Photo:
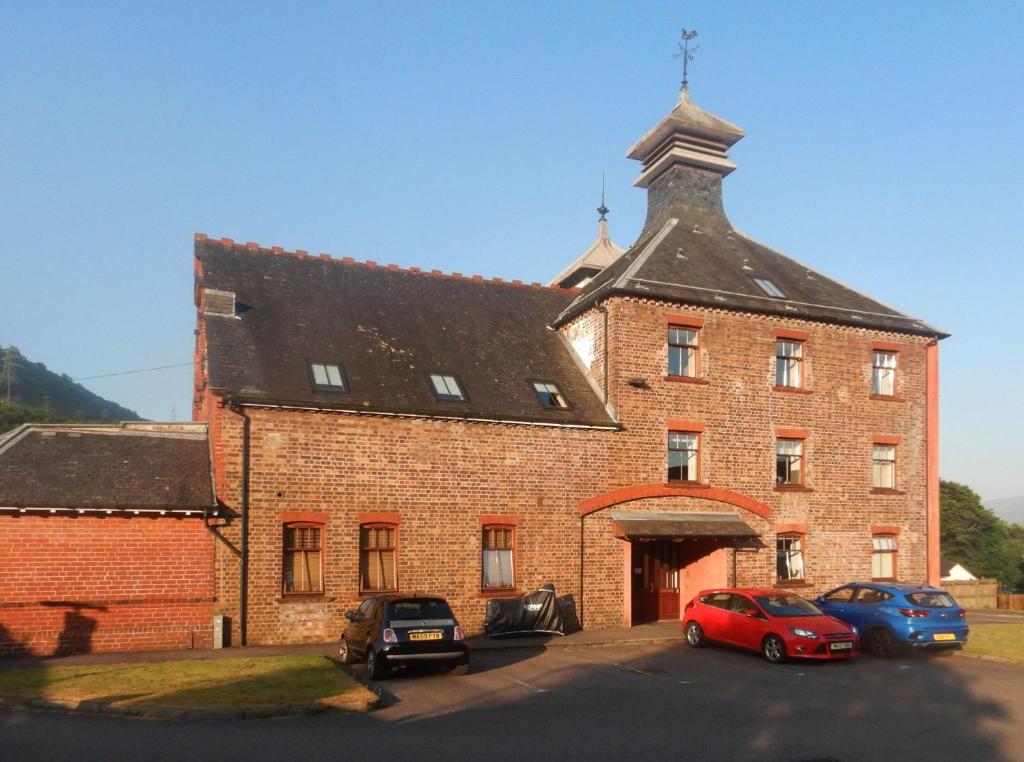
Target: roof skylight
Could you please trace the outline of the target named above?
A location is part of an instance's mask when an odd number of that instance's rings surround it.
[[[559,389],[556,384],[549,382],[533,382],[533,386],[541,402],[545,408],[560,409],[568,409],[569,405],[566,399]]]
[[[756,284],[769,296],[776,298],[784,298],[785,294],[781,290],[775,283],[768,279],[762,278],[753,278]]]
[[[347,387],[343,373],[340,365],[336,364],[322,363],[314,362],[310,364],[310,370],[314,389],[318,390],[333,391],[347,391]]]
[[[433,391],[438,399],[444,401],[465,401],[466,397],[455,375],[436,373],[430,373],[430,380]]]

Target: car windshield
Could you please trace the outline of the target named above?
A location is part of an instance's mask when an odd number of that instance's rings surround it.
[[[394,601],[391,606],[391,618],[396,620],[415,619],[419,620],[440,619],[452,619],[452,613],[446,601],[435,599],[414,599],[412,600],[402,600]]]
[[[909,593],[905,596],[908,601],[914,605],[930,608],[950,608],[956,606],[955,602],[950,595],[944,592],[933,592]]]
[[[793,594],[773,594],[767,595],[755,596],[755,600],[772,616],[782,617],[822,616],[823,612],[807,600]]]

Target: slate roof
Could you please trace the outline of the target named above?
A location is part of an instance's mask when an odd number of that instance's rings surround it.
[[[209,385],[239,401],[358,411],[591,426],[615,426],[597,393],[561,336],[546,326],[576,297],[577,291],[423,272],[262,248],[197,235],[195,252],[202,270],[197,286],[236,293],[237,317],[205,315]],[[312,389],[309,367],[311,361],[341,364],[350,389],[345,393]],[[437,400],[427,379],[430,372],[454,373],[468,396],[465,402]],[[531,384],[533,380],[557,383],[571,406],[566,410],[544,408]]]
[[[674,225],[670,222],[655,231],[647,230],[627,252],[592,280],[574,302],[554,320],[555,327],[565,323],[599,300],[615,293],[657,298],[682,303],[771,314],[929,336],[946,337],[945,333],[836,281],[752,239],[731,227],[726,218],[718,215],[703,215],[691,210],[681,210]],[[770,279],[785,294],[785,298],[771,298],[756,283],[754,278]]]
[[[214,507],[209,449],[205,424],[125,424],[115,425],[24,425],[0,438],[0,507],[12,507],[194,510]]]

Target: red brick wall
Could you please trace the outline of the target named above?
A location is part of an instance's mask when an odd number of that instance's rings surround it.
[[[480,629],[487,596],[480,591],[482,515],[509,514],[517,517],[516,579],[521,591],[549,582],[580,603],[580,531],[585,527],[583,620],[587,628],[621,625],[624,577],[621,542],[611,538],[606,510],[580,519],[580,504],[613,488],[665,482],[668,420],[683,419],[702,423],[701,481],[743,495],[771,508],[767,520],[733,505],[688,497],[640,500],[619,506],[631,510],[734,511],[759,532],[765,549],[737,557],[737,583],[745,585],[774,585],[774,543],[779,526],[798,524],[806,526],[807,593],[818,592],[842,581],[870,576],[871,525],[898,526],[900,577],[914,581],[925,577],[925,467],[924,340],[877,331],[618,297],[608,300],[609,399],[618,411],[625,430],[611,432],[248,408],[251,421],[249,643],[302,642],[337,638],[344,611],[358,604],[358,513],[400,513],[399,581],[401,589],[446,595],[469,630]],[[289,511],[325,514],[325,595],[299,599],[281,595],[283,515]],[[683,313],[704,318],[701,342],[704,385],[666,381],[666,315]],[[241,422],[237,413],[223,409],[215,444],[218,496],[229,511],[241,509]],[[804,367],[807,394],[773,391],[775,328],[807,331]],[[806,429],[806,491],[777,491],[774,479],[775,429],[781,427]],[[872,340],[900,342],[899,401],[869,400]],[[900,436],[897,494],[874,494],[871,488],[871,438],[879,434]],[[604,366],[604,316],[591,310],[565,329],[570,341],[594,346],[588,363],[600,385]],[[217,544],[218,609],[237,619],[238,561],[225,544]],[[240,545],[238,518],[223,530],[227,540]],[[650,388],[640,390],[626,381],[643,377]]]
[[[212,646],[211,608],[213,593],[213,555],[210,535],[198,518],[36,515],[0,515],[0,556],[4,572],[0,576],[0,653],[44,655],[83,652],[177,649]]]

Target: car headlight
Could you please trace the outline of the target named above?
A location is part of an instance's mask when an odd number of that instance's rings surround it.
[[[800,628],[790,628],[792,632],[796,635],[800,637],[811,639],[818,639],[818,634],[812,631]]]

